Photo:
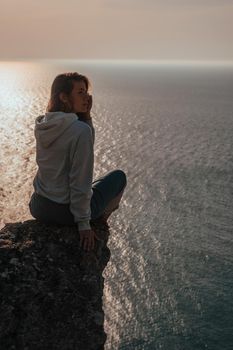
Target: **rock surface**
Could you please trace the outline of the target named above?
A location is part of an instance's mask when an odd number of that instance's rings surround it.
[[[45,225],[33,220],[20,223],[7,224],[0,232],[0,350],[15,350],[99,350],[104,349],[104,344],[106,340],[106,334],[104,330],[104,314],[102,308],[102,301],[104,282],[102,273],[110,257],[110,252],[107,246],[109,234],[108,226],[100,223],[92,224],[100,240],[95,241],[95,249],[91,252],[85,252],[79,245],[79,236],[76,228]]]

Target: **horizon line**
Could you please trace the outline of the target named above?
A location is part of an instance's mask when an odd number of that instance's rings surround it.
[[[89,59],[61,58],[21,58],[1,59],[0,57],[0,62],[29,62],[36,61],[38,62],[55,61],[59,62],[64,61],[84,63],[91,64],[95,63],[100,64],[141,64],[164,65],[219,65],[233,65],[233,60],[186,60],[180,59],[182,60],[172,59]]]

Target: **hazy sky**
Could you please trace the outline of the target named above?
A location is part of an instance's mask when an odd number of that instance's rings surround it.
[[[31,58],[61,58],[84,59],[130,59],[221,60],[233,60],[233,0],[81,0],[0,0],[0,38],[1,44],[0,59]]]

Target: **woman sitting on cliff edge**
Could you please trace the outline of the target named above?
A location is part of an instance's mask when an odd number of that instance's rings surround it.
[[[56,77],[51,88],[51,94],[45,115],[39,116],[35,122],[36,152],[36,159],[38,166],[38,170],[33,182],[34,190],[29,205],[32,216],[41,222],[65,225],[76,225],[80,235],[80,243],[87,252],[93,249],[96,236],[90,225],[90,221],[96,219],[106,222],[111,213],[118,208],[126,183],[126,174],[120,170],[114,170],[93,182],[94,152],[94,142],[95,134],[90,112],[92,107],[92,96],[88,93],[90,86],[89,79],[78,72],[61,74]]]

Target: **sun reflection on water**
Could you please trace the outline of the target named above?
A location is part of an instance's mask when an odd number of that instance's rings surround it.
[[[24,108],[26,105],[26,101],[24,97],[24,92],[23,85],[25,78],[25,74],[24,70],[19,69],[19,64],[13,63],[15,64],[9,63],[2,63],[0,66],[0,78],[1,82],[0,89],[0,105],[1,111],[17,110]]]
[[[32,104],[36,103],[36,107],[42,106],[41,102],[44,98],[43,93],[49,93],[45,88],[42,94],[39,86],[35,84],[35,80],[40,79],[44,77],[45,83],[49,78],[47,73],[46,75],[46,67],[38,65],[38,63],[34,62],[0,62],[0,79],[1,83],[0,88],[0,108],[1,118],[5,119],[7,114],[7,118],[14,118],[14,112],[28,111],[32,105]]]

